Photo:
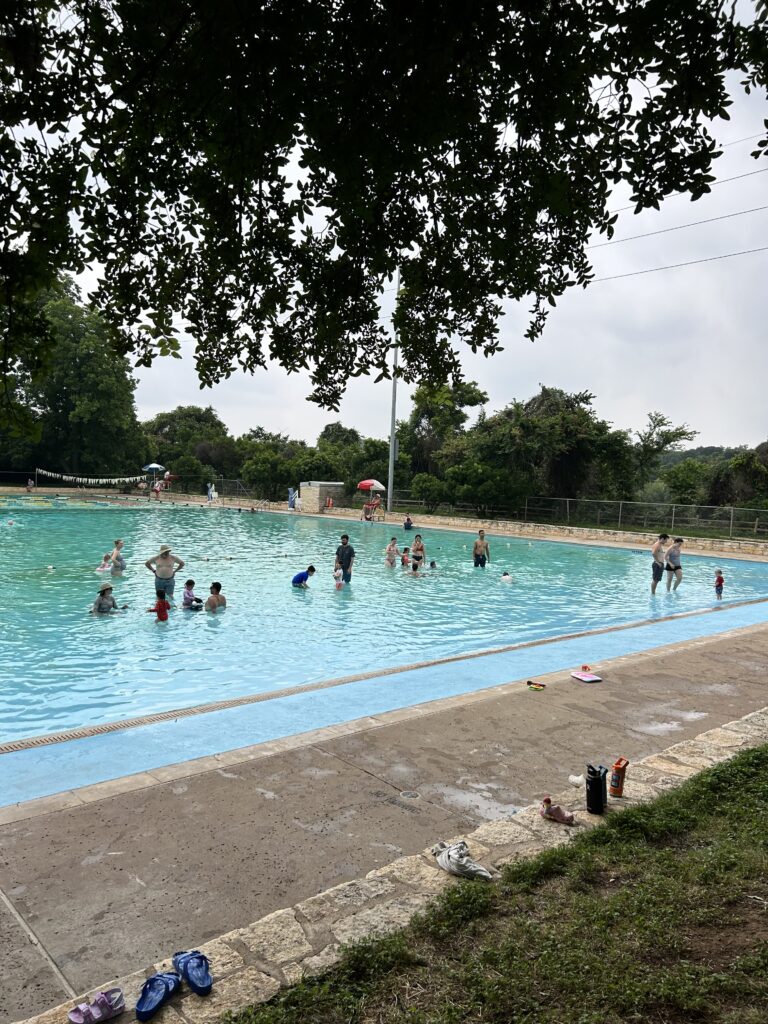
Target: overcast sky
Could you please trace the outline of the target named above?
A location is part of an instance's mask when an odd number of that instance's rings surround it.
[[[598,413],[619,428],[640,429],[649,411],[660,410],[676,423],[685,422],[699,433],[693,444],[753,446],[768,438],[768,350],[766,346],[768,251],[693,266],[595,283],[586,290],[571,288],[551,315],[543,337],[532,344],[523,337],[529,304],[511,305],[501,324],[504,351],[489,359],[466,352],[463,362],[467,379],[474,380],[489,394],[488,413],[537,393],[540,383],[573,391],[590,390]],[[389,431],[391,383],[352,379],[339,413],[327,413],[305,399],[310,389],[306,375],[289,376],[277,365],[254,376],[240,374],[211,389],[199,390],[190,343],[184,360],[160,359],[149,369],[138,369],[137,403],[140,420],[182,404],[212,405],[235,435],[257,425],[313,442],[324,425],[337,419],[369,436],[386,437]],[[592,251],[596,278],[611,276],[768,245],[768,209]],[[715,185],[710,195],[693,204],[684,196],[669,198],[660,212],[622,213],[616,227],[616,239],[768,205],[768,172]],[[721,123],[716,136],[723,144],[761,132],[768,110],[764,97],[735,95],[729,123]],[[754,161],[749,155],[757,140],[727,146],[713,172],[722,179],[768,167],[768,160]],[[398,419],[408,416],[410,388],[398,384]],[[626,193],[615,193],[614,207],[624,206]]]

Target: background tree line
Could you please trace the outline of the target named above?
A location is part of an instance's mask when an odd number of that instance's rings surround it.
[[[483,411],[489,397],[472,381],[450,386],[422,385],[415,390],[409,417],[399,422],[395,485],[435,510],[442,504],[467,504],[483,514],[494,508],[518,508],[529,495],[768,507],[768,441],[755,449],[708,447],[681,449],[696,433],[654,410],[639,431],[618,430],[596,413],[590,392],[572,394],[545,386],[528,401],[515,400],[493,415]],[[19,373],[6,381],[22,414],[15,428],[0,435],[0,470],[28,471],[36,466],[83,476],[134,475],[148,461],[157,461],[177,475],[185,488],[199,493],[211,478],[239,479],[262,498],[284,499],[287,488],[307,479],[344,480],[351,495],[361,477],[372,476],[387,481],[389,440],[367,437],[337,421],[325,425],[314,445],[257,426],[235,438],[212,407],[182,406],[139,423],[134,402],[135,382],[127,359],[115,351],[100,317],[80,301],[72,283],[65,281],[47,294],[38,312],[55,342],[51,370],[41,379]],[[475,423],[468,425],[473,410],[480,410]]]

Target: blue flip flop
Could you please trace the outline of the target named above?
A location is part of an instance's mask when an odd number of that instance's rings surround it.
[[[170,971],[153,975],[144,984],[137,1002],[135,1012],[139,1021],[147,1021],[163,1006],[179,987],[182,980],[176,971]]]
[[[209,959],[198,950],[176,952],[173,956],[173,965],[194,992],[200,996],[208,995],[212,988],[213,980],[209,969],[210,963]]]

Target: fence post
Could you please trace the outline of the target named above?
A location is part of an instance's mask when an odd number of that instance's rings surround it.
[[[673,503],[672,508],[671,522],[670,529],[674,532],[675,511],[676,507]]]
[[[566,515],[567,525],[571,524],[570,523],[570,499],[566,497]]]
[[[622,516],[623,501],[619,501],[618,523],[618,527],[620,530],[621,526]]]
[[[734,515],[734,508],[735,507],[731,506],[730,515],[729,538],[732,538],[733,533]]]
[[[528,498],[527,496],[525,500],[524,517],[524,522],[527,522],[528,504]]]

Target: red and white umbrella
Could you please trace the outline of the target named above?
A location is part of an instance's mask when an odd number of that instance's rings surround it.
[[[357,489],[365,491],[385,491],[386,487],[377,480],[373,478],[369,478],[361,481],[357,486]]]

